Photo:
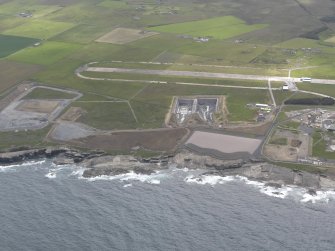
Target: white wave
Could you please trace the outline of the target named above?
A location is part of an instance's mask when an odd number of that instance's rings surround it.
[[[48,179],[53,179],[57,177],[57,173],[55,172],[50,172],[46,174],[45,177],[50,178]]]
[[[269,196],[280,198],[284,199],[285,198],[288,196],[293,189],[290,187],[286,186],[279,188],[278,188],[267,186],[264,185],[264,187],[260,189],[260,193],[261,192]]]
[[[189,172],[189,169],[185,167],[183,168],[172,168],[172,172],[176,172],[180,171],[185,172]]]
[[[6,165],[0,166],[0,171],[4,171],[10,169],[12,169],[20,167],[27,167],[36,165],[40,165],[46,162],[44,161],[46,160],[43,160],[39,161],[29,161],[18,164]]]
[[[208,184],[213,186],[217,184],[223,184],[226,182],[228,182],[234,180],[234,177],[232,176],[225,176],[225,177],[213,175],[206,175],[195,177],[197,176],[191,175],[189,176],[188,176],[183,180],[189,183],[194,183],[204,185]]]
[[[157,185],[160,184],[161,179],[165,179],[167,175],[158,171],[154,173],[149,175],[143,174],[136,174],[136,173],[132,171],[125,174],[123,174],[112,176],[104,175],[90,178],[86,178],[80,177],[83,179],[85,179],[89,181],[110,180],[119,180],[123,182],[126,181],[139,181],[145,183],[153,184]]]
[[[302,197],[301,202],[309,202],[313,203],[320,202],[324,202],[328,203],[331,200],[335,200],[335,191],[316,191],[316,195],[312,195],[306,191],[306,193],[304,193]]]
[[[316,191],[316,195],[311,195],[307,189],[296,186],[290,185],[279,187],[274,187],[266,185],[266,183],[258,181],[250,180],[247,178],[239,175],[235,176],[225,176],[225,177],[214,175],[202,175],[198,176],[190,175],[183,180],[189,183],[194,183],[204,185],[209,185],[224,184],[228,182],[237,181],[243,182],[247,185],[253,186],[257,189],[262,193],[268,196],[284,199],[290,196],[298,198],[300,201],[305,203],[308,202],[314,203],[319,202],[324,202],[328,203],[331,199],[335,201],[335,191]]]
[[[123,186],[124,188],[131,187],[133,185],[131,184],[127,184]]]
[[[292,189],[292,187],[286,186],[278,188],[269,186],[267,186],[264,182],[254,181],[242,176],[224,176],[224,177],[216,175],[202,175],[198,176],[190,175],[191,176],[187,176],[184,180],[189,183],[194,183],[204,185],[208,184],[213,186],[217,184],[224,184],[228,182],[237,181],[241,181],[248,185],[252,186],[258,189],[260,192],[269,196],[280,198],[286,198]]]
[[[52,164],[52,166],[55,168],[49,169],[49,172],[44,176],[51,179],[52,179],[56,178],[58,173],[62,172],[64,170],[68,170],[74,168],[74,166],[72,165],[56,165]],[[77,171],[73,171],[69,176],[74,175],[76,175],[76,172],[81,173],[81,170],[75,170]]]
[[[76,176],[81,177],[83,174],[85,170],[85,168],[80,168],[78,169],[73,171],[68,175],[71,176]]]

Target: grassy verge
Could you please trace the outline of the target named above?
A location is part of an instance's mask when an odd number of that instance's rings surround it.
[[[325,170],[315,166],[302,164],[296,163],[277,162],[276,162],[269,162],[275,165],[287,168],[293,170],[305,171],[311,173],[320,174],[325,172]]]
[[[50,126],[46,127],[46,128],[34,131],[30,131],[24,132],[26,131],[12,132],[0,132],[0,151],[4,151],[9,150],[13,148],[24,146],[26,146],[32,148],[42,147],[46,145],[48,145],[48,143],[44,142],[44,138],[47,134],[50,129]]]
[[[323,137],[323,135],[322,133],[317,131],[312,136],[313,140],[312,155],[315,157],[330,159],[335,159],[335,153],[333,152],[328,152],[326,151],[327,147],[327,144]]]
[[[24,97],[24,99],[71,99],[77,96],[66,92],[52,90],[44,88],[35,88],[34,90]]]

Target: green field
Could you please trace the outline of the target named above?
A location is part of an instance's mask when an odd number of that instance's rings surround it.
[[[335,98],[335,86],[331,85],[319,84],[315,85],[310,83],[300,83],[297,85],[299,89],[308,91],[312,91],[323,94],[328,95]]]
[[[189,35],[197,37],[211,37],[217,39],[225,39],[237,36],[246,33],[267,27],[263,24],[252,25],[248,25],[242,20],[233,16],[223,16],[225,17],[220,17],[202,20],[173,24],[158,26],[150,28],[150,30],[160,32],[170,33],[181,34]]]
[[[2,98],[3,92],[7,90],[24,80],[30,79],[32,76],[41,70],[41,67],[37,65],[28,64],[16,62],[14,62],[6,60],[0,60],[0,98]]]
[[[76,95],[65,92],[54,90],[43,88],[35,88],[34,90],[24,97],[24,99],[71,99],[75,97]]]
[[[1,15],[0,13],[0,32],[2,32],[6,30],[22,24],[26,21],[21,18],[17,17],[12,17],[5,15]]]
[[[52,40],[69,42],[72,43],[87,44],[93,41],[104,34],[109,31],[109,27],[101,27],[101,26],[82,24],[84,25],[79,25],[72,28],[52,38]]]
[[[95,128],[108,130],[113,129],[133,129],[137,127],[136,121],[132,114],[128,104],[125,102],[92,102],[75,102],[74,106],[83,108],[85,111],[84,115],[81,116],[79,121]]]
[[[312,151],[312,155],[316,157],[330,159],[335,159],[335,155],[334,152],[330,152],[326,151],[326,143],[324,139],[322,138],[327,135],[323,135],[323,133],[319,132],[315,132],[312,137],[313,137],[313,144]],[[333,136],[331,135],[330,135],[331,137]]]
[[[0,1],[0,57],[7,57],[0,61],[0,93],[5,94],[10,88],[24,80],[31,80],[54,87],[76,89],[85,95],[71,106],[81,106],[86,112],[81,118],[81,122],[103,129],[144,128],[157,128],[162,126],[174,96],[205,95],[225,95],[229,113],[228,118],[230,122],[254,122],[256,111],[246,108],[247,103],[270,103],[269,90],[247,90],[224,87],[176,85],[175,81],[217,85],[221,85],[265,87],[268,83],[256,81],[239,81],[215,79],[203,79],[188,77],[159,76],[132,74],[85,73],[83,75],[110,78],[133,79],[134,82],[87,80],[78,78],[74,73],[77,68],[94,60],[101,66],[214,72],[279,76],[287,76],[288,69],[315,66],[315,68],[306,68],[292,71],[292,76],[335,79],[335,47],[332,43],[334,33],[329,30],[321,31],[324,24],[319,21],[322,17],[331,15],[329,11],[335,8],[333,0],[306,6],[306,1],[299,1],[300,5],[290,0],[272,1],[267,0],[247,1],[185,1],[87,0],[18,0]],[[117,27],[157,31],[161,34],[122,45],[97,43],[93,41]],[[297,84],[300,89],[335,96],[335,90],[332,86],[320,85]],[[67,94],[37,89],[27,98],[55,98],[67,96]],[[275,97],[278,104],[293,94],[275,90]],[[33,133],[31,141],[33,145],[43,139],[44,131],[41,135]],[[11,134],[13,138],[13,145],[24,145],[27,141]],[[211,37],[207,43],[195,42],[193,37]],[[7,136],[1,133],[0,138],[3,142],[3,146],[12,144]],[[174,63],[167,65],[145,65],[137,62],[153,62]],[[148,84],[144,80],[159,80],[169,84]],[[26,18],[17,15],[22,12],[29,13],[33,16]],[[42,39],[40,46],[29,47]],[[274,83],[273,87],[280,87],[283,83]],[[306,96],[295,93],[293,98]],[[113,60],[123,61],[118,63],[107,63]],[[333,27],[331,23],[327,23],[326,27]],[[301,5],[307,7],[308,13]]]
[[[20,36],[29,37],[40,39],[47,39],[73,27],[74,26],[72,23],[64,22],[59,22],[51,21],[40,19],[35,19],[21,25],[11,29],[5,31],[3,34]]]
[[[26,147],[37,148],[45,146],[46,144],[50,145],[50,143],[46,143],[44,142],[44,138],[47,134],[50,129],[50,127],[46,127],[46,128],[40,130],[32,131],[24,132],[26,131],[14,132],[0,132],[0,151],[5,151],[12,150],[18,147]]]
[[[0,10],[0,14],[9,15],[17,15],[22,12],[31,14],[33,18],[39,18],[46,15],[58,10],[62,8],[62,7],[55,5],[42,5],[38,4],[38,1],[30,0],[25,0],[24,2],[22,1],[9,1],[6,3],[2,4]]]
[[[22,50],[15,54],[8,57],[8,59],[22,62],[35,64],[46,65],[54,63],[58,61],[66,56],[71,53],[79,49],[81,45],[61,42],[50,41],[43,43],[38,46],[27,48]]]
[[[123,9],[127,8],[127,3],[122,1],[114,0],[116,1],[112,0],[105,0],[98,4],[98,6],[105,7],[105,8],[118,9]]]
[[[30,46],[39,41],[39,40],[31,38],[14,36],[10,36],[2,35],[0,33],[0,49],[1,47],[0,54],[0,58],[5,57],[22,49],[26,47]]]

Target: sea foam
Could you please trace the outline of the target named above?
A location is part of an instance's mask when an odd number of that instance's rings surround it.
[[[226,176],[224,177],[216,175],[201,175],[197,176],[193,175],[189,175],[183,180],[188,183],[193,183],[203,185],[209,185],[214,186],[218,184],[224,184],[228,182],[242,182],[257,189],[262,193],[268,196],[279,198],[283,199],[289,196],[296,198],[300,201],[304,203],[308,202],[312,203],[321,202],[325,202],[327,203],[331,200],[335,200],[335,191],[328,190],[327,192],[322,190],[316,191],[316,195],[311,195],[307,189],[297,186],[289,185],[278,187],[269,186],[265,182],[250,180],[248,178],[241,176]]]
[[[160,184],[161,180],[167,177],[167,174],[162,173],[158,171],[154,173],[149,175],[145,174],[138,174],[132,171],[129,172],[124,174],[123,174],[111,176],[105,175],[103,175],[95,177],[88,178],[80,177],[83,179],[90,181],[110,180],[118,180],[122,182],[128,181],[139,181],[144,183],[153,184],[157,185]]]
[[[18,164],[8,165],[6,165],[0,166],[0,171],[5,171],[11,169],[13,169],[21,167],[26,167],[38,165],[41,165],[45,163],[45,160],[40,160],[42,161],[30,161]]]

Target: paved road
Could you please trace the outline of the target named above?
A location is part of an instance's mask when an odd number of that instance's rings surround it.
[[[276,107],[276,103],[272,90],[271,83],[271,79],[268,79],[268,84],[269,90],[273,105],[275,106],[273,107]]]
[[[203,84],[199,83],[183,82],[171,82],[174,84],[179,85],[200,86],[212,87],[225,88],[249,89],[266,90],[268,90],[268,87],[245,86],[233,85],[213,84]],[[169,83],[165,81],[149,80],[139,80],[121,79],[103,78],[89,77],[85,76],[78,72],[77,71],[76,75],[81,78],[89,80],[104,81],[108,81],[129,82],[139,83],[138,82],[153,84],[169,84]],[[272,90],[281,90],[281,88],[272,88]]]
[[[170,76],[195,77],[209,78],[232,79],[252,80],[267,81],[271,78],[271,81],[285,81],[290,80],[296,82],[300,82],[300,78],[294,78],[275,76],[250,75],[240,74],[219,73],[205,72],[184,71],[164,70],[137,69],[117,68],[97,67],[87,67],[84,71],[93,72],[120,73],[141,74],[155,75]],[[326,84],[335,85],[335,80],[323,79],[312,79],[311,83],[318,84]]]

